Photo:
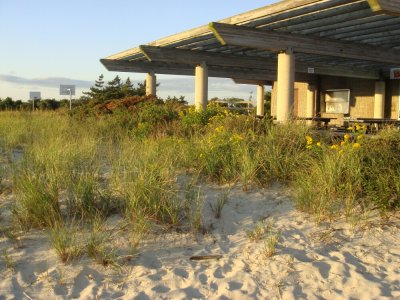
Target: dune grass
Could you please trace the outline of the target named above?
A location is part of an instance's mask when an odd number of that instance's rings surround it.
[[[66,264],[71,262],[77,259],[83,255],[83,247],[78,235],[79,229],[77,226],[71,225],[58,224],[53,226],[50,230],[50,241],[57,254],[62,262]]]
[[[378,209],[384,213],[400,207],[400,133],[396,130],[386,130],[369,140],[359,133],[352,139],[333,141],[326,137],[321,138],[313,137],[306,126],[295,124],[274,126],[249,116],[236,115],[215,107],[199,112],[191,109],[184,111],[170,107],[159,110],[153,103],[133,111],[103,116],[82,118],[56,113],[2,113],[0,120],[0,148],[7,154],[13,179],[12,188],[16,196],[13,212],[15,224],[26,230],[33,228],[49,228],[54,247],[64,261],[81,254],[72,249],[66,236],[71,222],[76,221],[76,226],[90,226],[100,218],[104,220],[112,214],[120,214],[127,224],[132,248],[136,248],[155,224],[170,227],[185,227],[194,232],[202,231],[203,200],[197,183],[207,181],[218,183],[241,184],[244,191],[276,181],[280,181],[294,188],[297,208],[315,215],[316,222],[344,215],[348,217],[369,209]],[[106,239],[93,232],[83,253],[111,265],[115,259],[113,252],[108,253],[103,245]],[[223,197],[212,206],[216,217],[220,216],[227,199]],[[260,236],[255,227],[253,240]],[[20,152],[19,156],[12,155],[16,148]]]

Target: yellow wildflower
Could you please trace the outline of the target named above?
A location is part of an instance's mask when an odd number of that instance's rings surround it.
[[[236,143],[243,140],[243,137],[241,135],[235,134],[230,138],[230,140],[231,142]]]
[[[344,137],[344,141],[348,141],[350,139],[350,135],[349,134],[345,134]]]
[[[307,145],[312,145],[313,143],[313,138],[310,136],[306,136]]]
[[[306,149],[310,150],[311,148],[312,150],[312,145],[308,145],[307,147],[306,145]]]
[[[322,143],[321,142],[317,142],[316,146],[317,145],[319,147],[323,146],[322,145]]]
[[[218,127],[214,130],[218,133],[220,133],[224,131],[224,126],[220,126]]]
[[[357,136],[357,141],[359,141],[363,139],[364,135],[362,134],[361,134]]]
[[[362,146],[358,143],[354,143],[353,146],[354,149],[358,149]]]
[[[330,148],[330,149],[337,150],[339,149],[339,147],[336,143],[334,146],[333,144]]]
[[[254,131],[252,129],[248,129],[248,135],[252,137],[256,136],[255,135]]]
[[[340,145],[342,146],[342,147],[346,145],[346,142],[344,141],[342,141]]]

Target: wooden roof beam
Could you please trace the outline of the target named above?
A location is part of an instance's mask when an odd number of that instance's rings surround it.
[[[222,45],[231,45],[243,47],[247,47],[272,51],[280,51],[292,48],[296,52],[346,58],[394,64],[396,65],[400,64],[400,51],[393,50],[366,45],[357,44],[352,42],[340,41],[330,39],[313,37],[308,36],[256,29],[240,26],[218,23],[210,23],[210,28]]]
[[[233,81],[237,84],[254,85],[272,85],[273,81],[255,80],[250,80],[235,78],[233,78]]]
[[[106,67],[108,71],[124,72],[145,73],[153,72],[157,74],[178,75],[182,75],[195,76],[195,68],[189,65],[179,64],[167,64],[158,62],[132,61],[117,60],[101,59],[101,63]],[[267,72],[264,70],[259,70],[257,71],[245,69],[231,68],[223,68],[216,66],[208,66],[209,77],[226,78],[239,78],[248,80],[275,81],[276,79],[276,72],[272,71]],[[304,76],[299,78],[299,80],[307,78]]]
[[[174,64],[187,64],[195,66],[204,62],[208,65],[227,67],[235,67],[259,70],[265,70],[265,72],[276,72],[277,68],[277,60],[272,58],[254,57],[242,55],[226,54],[201,51],[184,50],[180,49],[142,45],[140,48],[149,61],[154,62],[162,62]],[[380,79],[380,72],[363,70],[352,68],[348,68],[328,66],[316,63],[305,63],[296,61],[296,72],[301,73],[311,73],[318,75],[325,75],[345,77],[359,78]]]
[[[143,45],[139,47],[149,61],[155,61],[171,63],[178,63],[196,65],[206,61],[207,65],[212,65],[228,67],[254,68],[272,70],[276,69],[277,61],[269,59],[264,59],[257,57],[218,53],[177,49],[176,48],[156,47]]]
[[[400,16],[400,2],[397,0],[368,0],[368,2],[372,10],[373,11],[377,13]]]

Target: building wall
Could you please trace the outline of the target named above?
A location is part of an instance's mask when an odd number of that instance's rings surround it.
[[[338,118],[337,124],[341,124],[344,117],[359,118],[374,118],[375,80],[325,76],[321,76],[319,84],[315,84],[319,89],[318,95],[316,109],[320,109],[317,113],[322,112],[319,114],[323,117],[334,117]],[[342,115],[327,113],[325,111],[325,91],[332,89],[350,89],[350,93],[349,114]],[[386,84],[386,93],[385,118],[398,119],[398,115],[400,94],[400,81],[388,80]],[[295,82],[295,106],[293,111],[295,116],[304,117],[306,114],[306,107],[308,83],[303,83]],[[276,81],[271,92],[271,108],[272,116],[276,116]]]
[[[399,118],[400,90],[400,80],[389,80],[387,84],[386,103],[390,103],[392,105],[385,107],[385,116],[387,116],[391,118],[392,119],[397,119]]]
[[[306,115],[306,109],[307,109],[306,105],[307,95],[308,83],[299,82],[295,82],[295,95],[293,111],[294,111],[294,116],[305,117]],[[277,91],[276,87],[278,83],[274,82],[271,93],[271,112],[272,116],[276,117],[276,108],[277,95]]]
[[[349,114],[344,115],[344,117],[359,118],[359,117],[370,118],[374,118],[374,109],[375,87],[375,80],[334,77],[329,76],[321,77],[320,90],[320,99],[321,115],[333,115],[325,113],[325,91],[333,89],[350,89]]]

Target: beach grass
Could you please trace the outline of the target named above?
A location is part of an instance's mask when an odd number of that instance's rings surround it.
[[[33,228],[49,228],[54,247],[63,261],[79,256],[72,246],[69,224],[74,221],[76,227],[85,228],[114,214],[120,215],[128,225],[132,249],[136,249],[155,224],[169,228],[186,227],[197,233],[203,231],[203,201],[199,183],[206,182],[232,185],[240,183],[245,192],[257,186],[266,187],[273,182],[278,181],[292,187],[297,208],[313,215],[317,222],[345,215],[348,219],[362,211],[377,209],[384,214],[400,207],[400,135],[397,130],[387,129],[370,138],[358,133],[339,141],[316,136],[304,125],[292,123],[276,126],[257,120],[251,116],[236,115],[215,106],[200,112],[191,109],[174,111],[172,106],[161,110],[153,103],[131,112],[84,118],[58,113],[23,113],[3,112],[0,121],[0,147],[8,158],[3,164],[7,164],[7,173],[12,174],[12,191],[16,196],[12,210],[14,224],[25,230]],[[85,253],[106,265],[115,265],[114,251],[107,246],[108,240],[99,230],[92,230]],[[228,199],[227,195],[220,195],[211,207],[215,217],[219,218]],[[248,235],[251,240],[257,241],[265,238],[267,225],[259,223]]]
[[[83,247],[82,242],[78,234],[79,230],[79,227],[72,225],[57,224],[50,229],[50,241],[58,256],[62,262],[66,264],[71,262],[77,259],[83,255]]]

